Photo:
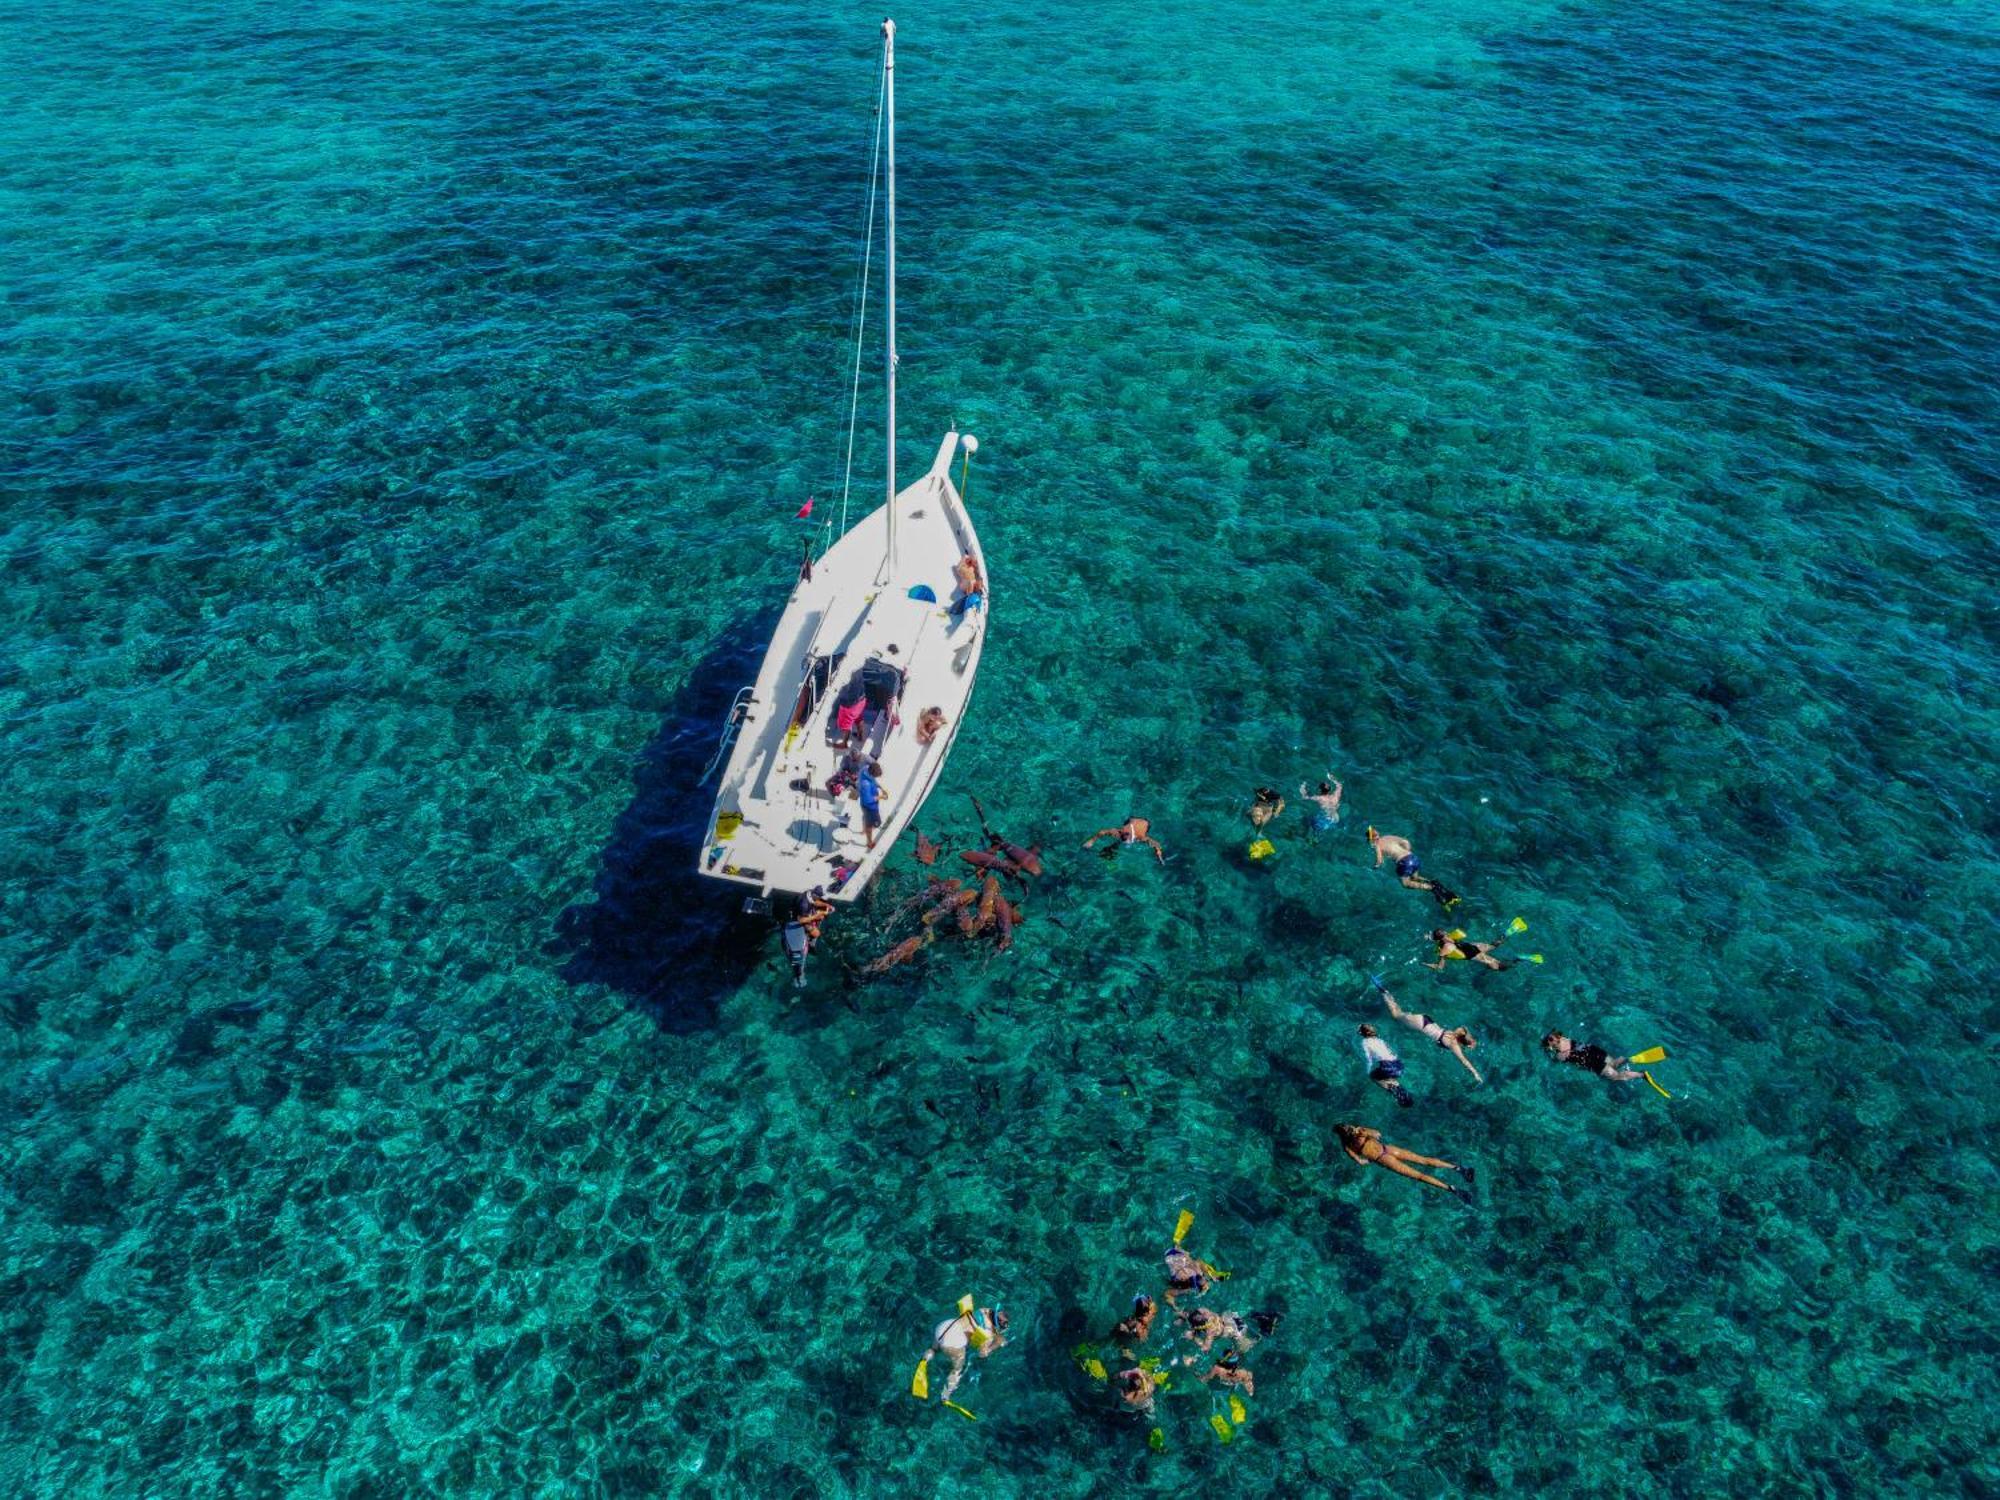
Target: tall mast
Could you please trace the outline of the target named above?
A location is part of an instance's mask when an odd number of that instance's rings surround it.
[[[884,48],[884,85],[887,115],[886,204],[887,275],[886,279],[887,481],[887,550],[882,581],[886,583],[896,564],[896,325],[895,152],[894,21],[885,19],[883,24]]]

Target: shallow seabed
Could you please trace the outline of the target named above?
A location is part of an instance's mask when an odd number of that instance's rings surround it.
[[[0,6],[0,416],[6,1121],[0,1208],[0,1490],[27,1495],[1095,1494],[1995,1494],[1993,957],[2000,304],[2000,19],[1991,5],[1742,0],[933,7],[901,17],[902,422],[914,468],[953,419],[983,439],[971,486],[995,579],[992,649],[929,831],[972,837],[971,791],[1007,831],[1055,850],[1011,956],[942,945],[886,982],[858,983],[916,869],[840,925],[803,998],[686,874],[706,805],[695,781],[791,574],[803,496],[834,513],[878,11],[783,4]],[[1280,1309],[1245,1427],[1222,1447],[1200,1392],[1164,1397],[1158,1455],[1069,1360],[1158,1269],[1180,1208],[1237,1306]],[[1479,936],[1522,914],[1542,967],[1437,977],[1409,963],[1432,909],[1366,863],[1364,823],[1413,834]],[[1378,970],[1408,1003],[1475,1029],[1486,1086],[1409,1037],[1410,1112],[1365,1084],[1351,1038]],[[966,1386],[976,1425],[904,1394],[927,1329],[968,1289],[1011,1310],[1015,1337]],[[1481,1168],[1478,1212],[1343,1159],[1328,1131],[1345,1118]],[[1353,817],[1316,844],[1288,811],[1272,862],[1244,858],[1249,788],[1342,775]],[[1549,1067],[1535,1042],[1552,1025],[1623,1051],[1664,1043],[1671,1100]],[[1082,857],[1070,845],[1132,809],[1152,816],[1174,862]],[[870,389],[858,462],[880,466]]]

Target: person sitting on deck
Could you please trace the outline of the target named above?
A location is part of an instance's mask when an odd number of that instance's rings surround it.
[[[953,619],[961,618],[969,611],[980,607],[983,603],[984,587],[977,561],[971,553],[965,553],[953,569],[958,594],[948,612]]]
[[[948,720],[940,707],[934,706],[926,709],[920,717],[916,731],[916,739],[921,746],[931,744]]]

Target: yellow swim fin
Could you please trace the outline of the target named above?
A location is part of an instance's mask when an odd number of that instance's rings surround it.
[[[958,1412],[969,1420],[977,1420],[976,1415],[954,1401],[947,1399],[941,1403],[946,1407]]]
[[[1150,1430],[1148,1438],[1148,1446],[1151,1451],[1156,1452],[1164,1451],[1166,1445],[1163,1429],[1156,1427]]]
[[[1102,1382],[1108,1378],[1106,1367],[1099,1359],[1092,1357],[1086,1362],[1084,1369],[1094,1380]]]
[[[912,1378],[910,1390],[912,1396],[919,1400],[926,1400],[928,1396],[928,1365],[930,1356],[926,1355],[916,1367]]]
[[[1462,929],[1452,929],[1446,933],[1447,938],[1455,942],[1465,938],[1467,933]]]
[[[1219,1440],[1226,1444],[1233,1440],[1233,1430],[1227,1420],[1219,1414],[1211,1414],[1209,1421]]]
[[[1507,929],[1508,936],[1528,930],[1528,924],[1522,917],[1516,916],[1510,922]]]
[[[1269,840],[1260,838],[1249,844],[1247,852],[1249,857],[1253,860],[1263,860],[1276,852],[1275,847]]]
[[[1232,1422],[1237,1425],[1243,1424],[1247,1419],[1247,1410],[1239,1397],[1231,1396],[1229,1403],[1230,1415]]]
[[[1540,965],[1544,963],[1544,956],[1539,953],[1525,955],[1526,960],[1534,964]]]
[[[1635,1054],[1628,1059],[1629,1063],[1633,1065],[1655,1064],[1665,1060],[1667,1055],[1663,1047],[1656,1046]]]
[[[1650,1072],[1645,1072],[1644,1075],[1651,1086],[1665,1098],[1671,1099],[1673,1096],[1666,1090],[1655,1082]]]
[[[1172,1241],[1175,1246],[1181,1245],[1186,1235],[1194,1224],[1196,1215],[1191,1211],[1182,1210],[1179,1215]]]

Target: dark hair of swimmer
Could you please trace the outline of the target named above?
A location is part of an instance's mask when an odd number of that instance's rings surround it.
[[[1120,1373],[1119,1379],[1122,1385],[1129,1389],[1137,1389],[1143,1382],[1143,1373],[1136,1369],[1130,1369]]]
[[[1543,1049],[1553,1051],[1559,1042],[1567,1039],[1565,1035],[1559,1031],[1551,1031],[1541,1040]]]
[[[1361,1023],[1358,1028],[1358,1034],[1364,1037],[1374,1037],[1378,1035],[1376,1029],[1371,1025],[1367,1023]]]
[[[1477,1042],[1467,1028],[1461,1026],[1454,1029],[1450,1034],[1464,1047],[1469,1049],[1478,1046]]]
[[[1430,934],[1430,940],[1435,943],[1442,943],[1449,940],[1444,929],[1433,929]]]
[[[1136,1295],[1133,1302],[1135,1310],[1142,1312],[1154,1306],[1153,1299],[1147,1294],[1142,1293]]]

